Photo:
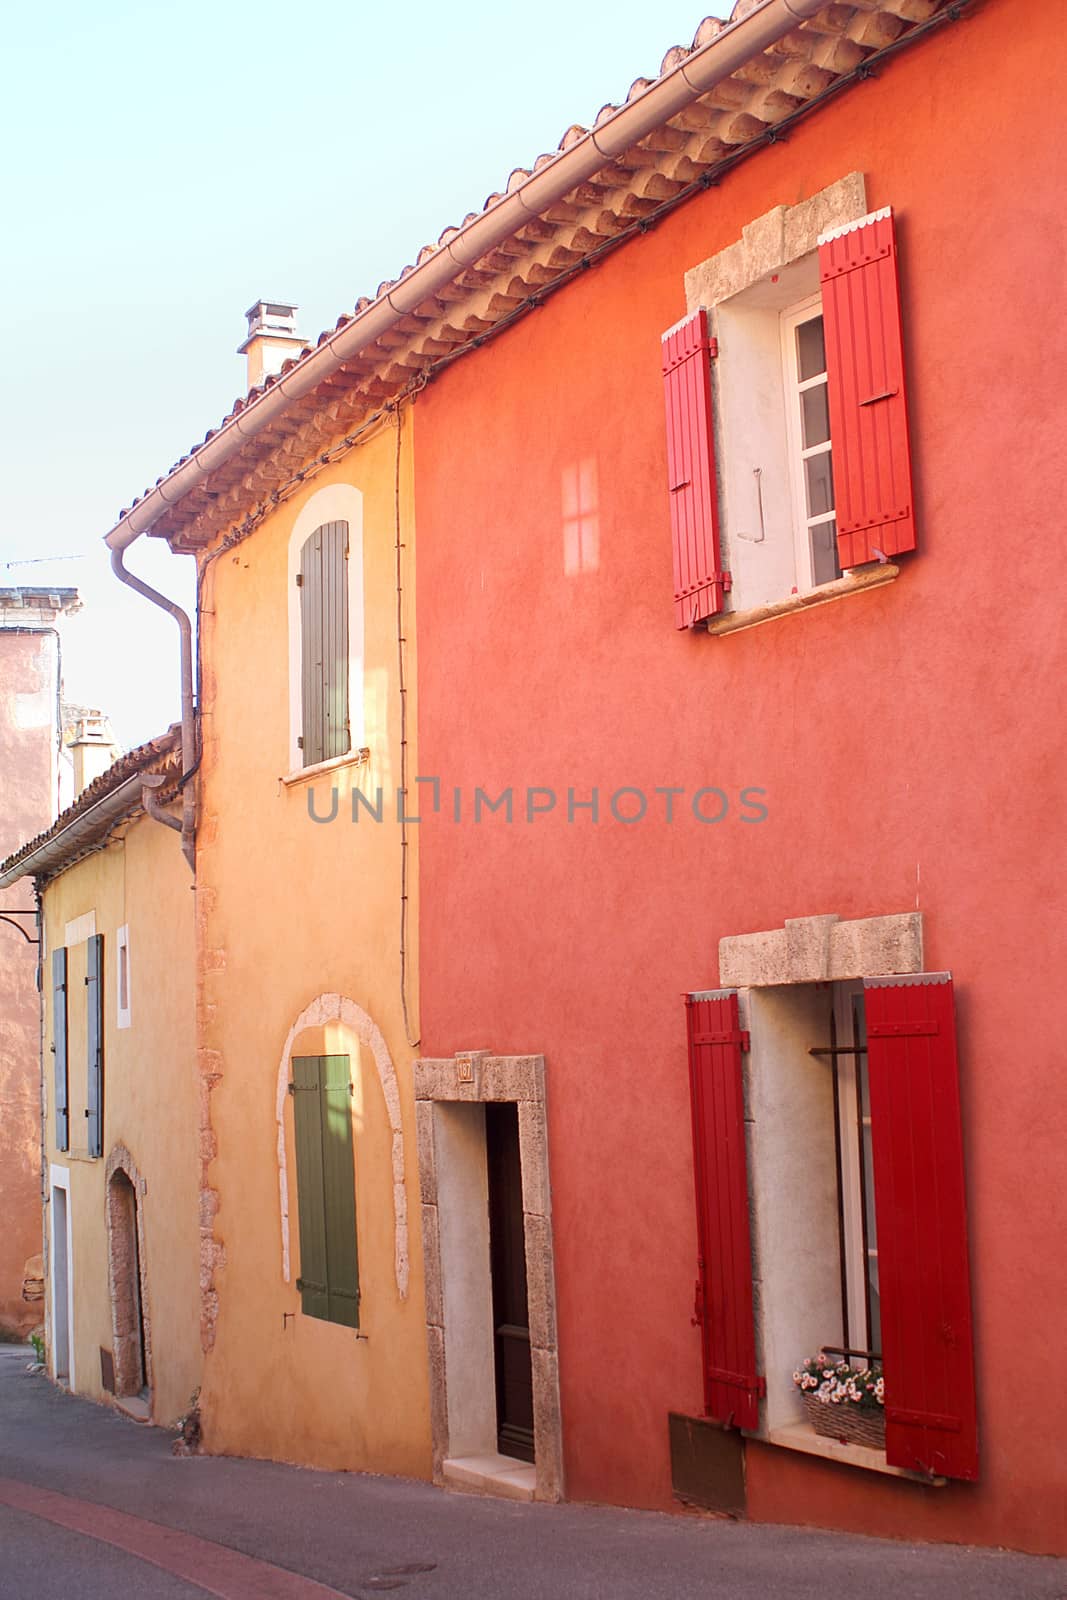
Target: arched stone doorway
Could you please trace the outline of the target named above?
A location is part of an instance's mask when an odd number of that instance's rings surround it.
[[[143,1185],[132,1158],[126,1148],[118,1145],[112,1153],[107,1164],[106,1198],[109,1257],[109,1283],[112,1317],[112,1346],[116,1398],[140,1396],[150,1404],[151,1382],[151,1354],[150,1327],[145,1289],[145,1262],[142,1205]]]

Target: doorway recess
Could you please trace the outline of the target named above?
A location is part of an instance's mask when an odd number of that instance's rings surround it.
[[[451,1059],[416,1061],[415,1078],[431,1386],[434,1481],[526,1499],[557,1500],[562,1497],[562,1445],[543,1057],[495,1057],[486,1052],[467,1052]]]

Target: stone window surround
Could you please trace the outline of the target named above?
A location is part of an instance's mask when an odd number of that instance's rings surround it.
[[[535,1427],[535,1499],[556,1502],[563,1496],[562,1432],[560,1404],[553,1240],[548,1159],[544,1056],[494,1056],[483,1050],[458,1053],[454,1058],[416,1060],[414,1074],[422,1214],[434,1482],[445,1483],[444,1465],[450,1454],[449,1424],[447,1295],[442,1269],[438,1131],[435,1114],[438,1106],[511,1101],[518,1110]]]
[[[864,173],[854,171],[794,206],[778,205],[742,228],[742,238],[685,272],[687,315],[703,307],[712,312],[712,331],[717,323],[713,312],[724,302],[753,289],[816,251],[819,235],[858,220],[868,213]],[[733,633],[893,582],[901,569],[890,562],[844,574],[841,578],[804,593],[787,595],[737,610],[729,610],[707,621],[707,632],[717,635]],[[713,362],[714,406],[720,500],[724,495],[724,458],[722,446],[722,397],[719,372]],[[724,525],[722,565],[731,566],[730,529]]]
[[[321,993],[305,1006],[289,1028],[278,1065],[275,1094],[276,1152],[279,1186],[281,1266],[284,1283],[291,1282],[290,1215],[290,1191],[286,1144],[286,1118],[292,1053],[298,1036],[306,1030],[340,1022],[371,1054],[377,1072],[390,1129],[393,1190],[394,1273],[398,1296],[403,1301],[408,1295],[410,1271],[405,1156],[399,1080],[382,1031],[365,1010],[347,996],[334,992]]]
[[[752,987],[835,981],[924,970],[922,914],[915,912],[844,921],[836,913],[785,920],[783,928],[722,938],[719,943],[720,987],[742,989]]]
[[[751,1050],[744,1060],[750,1208],[753,1229],[754,1283],[760,1283],[761,1255],[771,1256],[784,1241],[777,1236],[786,1225],[782,1218],[763,1219],[767,1225],[761,1231],[759,1210],[760,1170],[786,1171],[795,1151],[774,1148],[773,1139],[787,1136],[772,1126],[778,1093],[768,1095],[771,1079],[764,1054],[770,1043],[759,1009],[759,991],[924,971],[922,913],[913,912],[844,921],[834,913],[786,920],[782,928],[722,938],[719,943],[720,982],[723,988],[737,989],[742,1026],[751,1030]],[[936,1487],[946,1482],[892,1466],[874,1451],[817,1436],[805,1423],[769,1422],[764,1414],[760,1428],[746,1435],[754,1440]],[[767,1344],[782,1343],[782,1331],[773,1316],[774,1305],[756,1288],[756,1341],[760,1370],[765,1370]]]

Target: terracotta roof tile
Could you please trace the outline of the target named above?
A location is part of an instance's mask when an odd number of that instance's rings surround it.
[[[37,851],[43,844],[56,837],[100,800],[140,772],[174,767],[174,777],[180,776],[181,726],[175,723],[164,733],[124,754],[87,786],[47,829],[25,843],[0,863],[0,876]],[[80,846],[77,855],[83,853]]]
[[[512,312],[515,302],[548,283],[591,249],[626,228],[748,145],[758,144],[774,125],[911,28],[946,8],[951,0],[835,0],[669,120],[662,131],[678,138],[652,137],[605,166],[537,219],[546,232],[520,226],[514,238],[524,247],[517,255],[497,249],[470,268],[458,268],[451,286],[437,292],[418,310],[404,350],[393,341],[371,344],[343,367],[357,375],[343,390],[343,413],[334,418],[336,436],[430,366],[442,347],[453,351]],[[201,549],[270,490],[293,455],[294,438],[306,440],[308,461],[321,450],[321,385],[287,405],[285,424],[271,423],[158,518],[150,531],[181,549]],[[503,188],[417,253],[417,264],[427,261],[503,198],[586,136],[589,129],[574,123],[565,130],[556,149],[539,155],[529,168],[515,167]],[[373,298],[365,297],[282,367],[282,377],[415,270],[407,264],[397,279],[382,280]],[[709,16],[698,25],[691,44],[674,46],[662,59],[660,75],[671,70],[729,25]],[[236,400],[221,424],[205,436],[204,444],[279,380],[273,377]],[[655,80],[639,76],[630,86],[624,105],[643,94]],[[729,22],[743,19],[761,0],[736,0]],[[597,112],[594,128],[621,108],[609,103]]]

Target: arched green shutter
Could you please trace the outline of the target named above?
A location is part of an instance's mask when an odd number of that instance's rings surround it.
[[[298,1280],[304,1314],[356,1328],[359,1324],[359,1284],[351,1107],[350,1060],[347,1055],[293,1057],[291,1091],[293,1096],[300,1240],[300,1276]]]

